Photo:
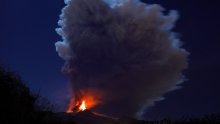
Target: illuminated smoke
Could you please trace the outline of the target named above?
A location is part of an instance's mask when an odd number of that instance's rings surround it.
[[[151,5],[142,3],[136,0],[70,0],[66,0],[66,5],[62,11],[59,22],[59,27],[56,32],[63,37],[63,41],[56,42],[56,49],[60,57],[65,60],[63,71],[70,76],[74,95],[76,97],[80,97],[82,91],[85,92],[96,91],[101,92],[102,96],[94,96],[102,101],[100,105],[95,106],[92,110],[112,116],[120,116],[124,115],[128,116],[141,115],[142,111],[148,107],[154,104],[154,102],[163,99],[162,95],[172,90],[179,88],[179,84],[185,80],[181,72],[187,67],[187,57],[188,53],[181,47],[181,43],[175,33],[171,31],[178,16],[177,11],[171,11],[167,16],[161,12],[164,10],[160,5]]]

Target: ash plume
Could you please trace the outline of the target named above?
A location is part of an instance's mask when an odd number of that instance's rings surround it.
[[[66,0],[66,5],[63,9],[58,23],[60,27],[56,29],[58,34],[62,37],[63,41],[58,41],[55,45],[59,56],[65,60],[63,70],[70,78],[74,95],[76,99],[84,93],[96,93],[95,97],[101,101],[99,105],[96,106],[91,110],[112,116],[140,116],[146,108],[153,105],[155,101],[162,100],[165,93],[180,88],[179,84],[184,81],[184,77],[181,72],[187,67],[187,59],[188,53],[181,46],[181,42],[178,38],[175,33],[170,30],[175,26],[175,22],[178,18],[178,13],[174,10],[169,12],[167,15],[163,14],[163,8],[159,5],[155,4],[151,5],[143,3],[137,0]]]

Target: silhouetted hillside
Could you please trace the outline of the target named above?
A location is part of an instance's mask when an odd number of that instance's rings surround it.
[[[7,71],[1,67],[0,68],[0,92],[1,90],[0,98],[1,96],[0,111],[2,116],[1,118],[3,123],[20,122],[24,123],[28,123],[31,122],[28,120],[33,120],[34,118],[35,107],[34,106],[36,99],[36,97],[30,93],[29,89],[22,83],[22,81],[19,76],[18,77],[15,73]]]
[[[43,122],[46,116],[51,114],[51,112],[48,112],[49,108],[49,104],[44,104],[48,102],[42,101],[41,100],[39,95],[31,93],[29,89],[23,82],[19,76],[15,73],[10,71],[5,70],[1,65],[0,68],[0,96],[1,100],[0,105],[0,113],[1,117],[0,124],[9,124],[13,123],[20,124],[30,124],[39,123]]]

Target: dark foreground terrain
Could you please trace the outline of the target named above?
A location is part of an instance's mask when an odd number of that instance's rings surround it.
[[[119,118],[113,118],[107,117],[100,115],[96,115],[96,114],[89,111],[85,111],[83,112],[72,114],[60,113],[54,114],[54,116],[53,117],[59,120],[59,118],[61,123],[63,119],[66,122],[72,122],[76,124],[220,124],[220,116],[216,115],[208,115],[201,118],[186,118],[186,117],[176,120],[163,119],[163,120],[156,121],[138,120],[134,118],[125,117]]]
[[[153,121],[139,120],[132,118],[125,117],[121,118],[112,118],[100,115],[87,110],[79,113],[73,113],[69,114],[65,113],[56,113],[52,112],[52,105],[44,99],[38,95],[30,92],[28,87],[26,87],[20,77],[14,73],[6,70],[0,66],[0,99],[1,97],[0,106],[0,124],[193,124],[220,124],[220,114],[207,115],[201,118],[195,118],[185,117],[181,119],[177,120],[172,120],[166,119],[158,121]]]

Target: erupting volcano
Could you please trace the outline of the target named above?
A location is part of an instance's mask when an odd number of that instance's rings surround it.
[[[187,60],[188,52],[181,48],[181,42],[175,32],[170,31],[175,26],[175,22],[178,18],[178,14],[174,9],[167,14],[163,13],[163,8],[159,5],[152,5],[143,3],[138,0],[65,0],[67,5],[63,8],[58,24],[60,27],[56,29],[57,33],[62,36],[62,41],[55,42],[56,50],[60,57],[64,59],[65,61],[62,71],[70,77],[72,92],[72,98],[69,106],[66,112],[81,112],[89,109],[89,110],[111,116],[115,117],[122,116],[140,116],[147,107],[154,105],[155,101],[162,100],[165,93],[179,88],[184,79],[182,72],[187,66]]]
[[[80,112],[90,109],[91,109],[102,102],[100,101],[102,100],[98,99],[98,96],[102,96],[98,94],[102,94],[91,90],[86,92],[82,90],[80,92],[76,93],[75,94],[72,98],[69,105],[67,110],[66,111],[67,113],[71,113]]]
[[[85,111],[87,109],[87,105],[85,100],[82,100],[82,101],[75,103],[77,104],[71,103],[70,105],[66,112],[69,113],[76,112],[74,111],[78,112]]]

